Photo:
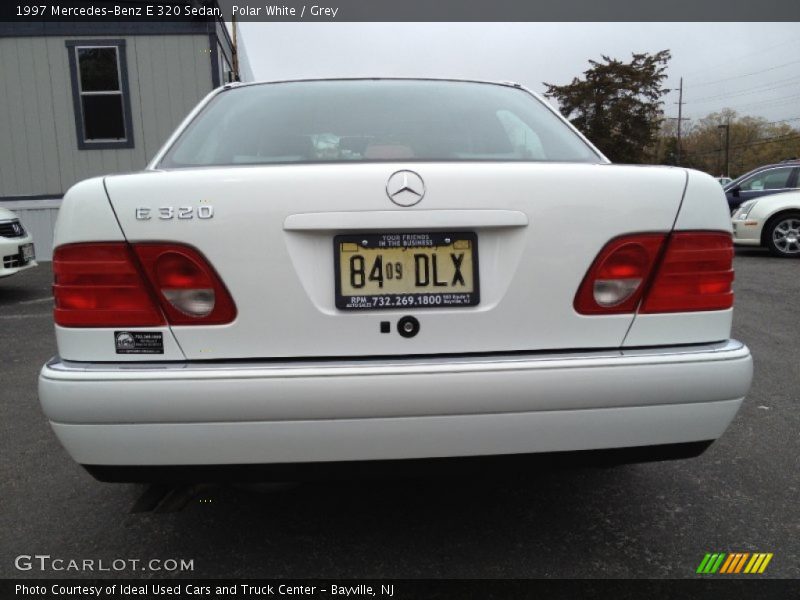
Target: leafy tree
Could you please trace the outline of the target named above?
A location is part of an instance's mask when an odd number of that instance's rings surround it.
[[[724,174],[725,161],[726,131],[731,137],[728,142],[730,175],[736,177],[758,166],[800,156],[800,130],[794,128],[787,122],[769,122],[762,117],[740,116],[733,110],[727,108],[688,124],[682,143],[684,151],[684,165],[705,171],[715,175]],[[664,152],[660,158],[661,162],[669,164],[669,158]],[[667,138],[670,134],[665,129],[661,134]]]
[[[641,163],[652,161],[652,151],[662,120],[662,96],[668,91],[662,88],[668,61],[671,57],[670,50],[663,50],[654,54],[634,53],[630,62],[624,62],[602,55],[602,62],[589,60],[591,67],[583,73],[584,79],[574,78],[570,84],[560,86],[544,82],[547,96],[557,100],[563,114],[606,155],[614,162]]]

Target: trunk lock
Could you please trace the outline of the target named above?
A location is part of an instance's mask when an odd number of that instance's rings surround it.
[[[420,329],[420,323],[414,316],[406,316],[399,319],[397,325],[398,333],[405,338],[410,338],[416,336]]]

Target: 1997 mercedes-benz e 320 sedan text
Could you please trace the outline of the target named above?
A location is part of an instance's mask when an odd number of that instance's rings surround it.
[[[73,458],[102,480],[149,480],[186,474],[202,480],[233,466],[314,466],[354,461],[589,452],[617,461],[694,456],[724,432],[748,392],[753,368],[748,348],[730,338],[733,298],[731,223],[723,193],[714,178],[686,169],[613,165],[547,104],[518,85],[444,80],[359,79],[303,81],[225,86],[202,100],[144,172],[85,180],[68,191],[59,215],[55,241],[55,319],[59,354],[41,370],[39,397],[56,434]]]

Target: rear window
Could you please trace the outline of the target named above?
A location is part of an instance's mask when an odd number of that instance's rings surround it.
[[[402,80],[351,80],[295,82],[249,86],[229,90],[214,97],[181,135],[162,159],[160,168],[291,163],[409,161],[531,161],[598,162],[600,157],[543,104],[523,90],[501,85],[461,82]]]

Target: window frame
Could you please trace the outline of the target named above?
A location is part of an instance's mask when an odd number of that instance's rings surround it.
[[[794,168],[790,165],[777,165],[759,171],[742,181],[738,186],[741,192],[763,192],[779,190],[787,190],[794,189],[791,186],[794,175]],[[773,171],[788,170],[789,172],[786,181],[786,187],[776,188],[763,188],[759,190],[747,189],[743,189],[743,186],[746,185],[755,180],[762,177],[766,179]]]
[[[126,55],[126,39],[81,39],[64,41],[68,52],[77,142],[79,150],[96,150],[134,148],[134,140]],[[101,139],[95,140],[87,139],[85,133],[85,123],[82,99],[84,95],[121,95],[123,123],[125,139]],[[83,92],[80,77],[78,49],[98,49],[100,48],[114,48],[116,53],[119,83],[120,87],[119,92],[107,91]]]

